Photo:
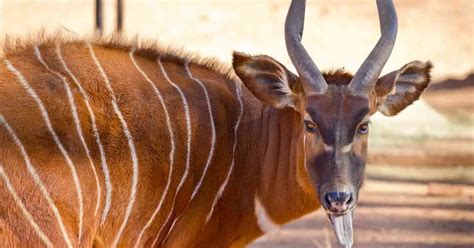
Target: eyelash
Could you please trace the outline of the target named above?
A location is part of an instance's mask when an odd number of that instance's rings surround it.
[[[305,128],[307,132],[312,133],[316,133],[316,132],[318,129],[316,124],[310,121],[306,121],[304,122],[305,124]]]
[[[310,133],[316,133],[318,129],[317,125],[313,122],[305,120],[304,122],[306,131]],[[360,134],[367,134],[369,130],[369,121],[368,121],[359,125],[357,129],[357,133]]]
[[[369,121],[368,121],[366,122],[365,122],[359,125],[357,129],[357,133],[360,134],[367,134],[369,130]]]

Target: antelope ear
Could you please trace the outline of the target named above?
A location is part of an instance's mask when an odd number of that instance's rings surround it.
[[[424,63],[419,61],[412,61],[401,68],[386,75],[385,75],[379,79],[375,87],[375,91],[377,98],[378,111],[387,116],[393,116],[397,114],[417,100],[418,100],[421,94],[429,84],[431,79],[430,72],[432,68],[432,63],[428,61]]]
[[[261,55],[253,56],[238,52],[233,52],[233,67],[235,72],[249,90],[261,101],[270,106],[281,109],[287,107],[292,108],[298,111],[299,105],[304,99],[303,89],[299,79],[296,75],[289,71],[284,66],[274,59],[265,55]]]

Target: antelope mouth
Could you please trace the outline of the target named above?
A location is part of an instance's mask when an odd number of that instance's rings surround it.
[[[342,247],[348,248],[352,247],[353,243],[353,211],[351,208],[351,210],[343,214],[334,214],[328,213],[328,216],[339,243]]]

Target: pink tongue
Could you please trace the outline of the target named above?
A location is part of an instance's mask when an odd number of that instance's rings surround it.
[[[348,248],[352,247],[353,243],[353,236],[352,215],[352,211],[342,216],[335,216],[331,215],[330,217],[332,221],[335,233],[339,243],[343,246],[347,248]]]

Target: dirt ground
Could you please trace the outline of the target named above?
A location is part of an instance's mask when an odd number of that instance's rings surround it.
[[[440,82],[436,82],[422,95],[422,100],[437,113],[451,122],[461,126],[468,127],[465,131],[449,137],[424,137],[418,140],[404,140],[404,142],[388,142],[382,146],[372,146],[369,155],[369,162],[373,164],[389,164],[419,166],[428,165],[441,167],[462,165],[467,166],[474,166],[474,74],[471,74],[463,80],[454,80],[450,79]]]
[[[414,59],[434,61],[433,78],[435,85],[424,95],[422,100],[392,120],[375,118],[370,143],[368,175],[355,216],[355,247],[474,247],[474,75],[474,0],[441,1],[437,0],[395,0],[399,21],[399,30],[396,46],[384,70],[389,72]],[[289,1],[283,0],[161,0],[153,1],[125,0],[125,30],[128,35],[157,39],[166,44],[171,44],[230,62],[232,50],[269,54],[291,68],[291,64],[286,53],[283,36],[283,24]],[[379,36],[379,29],[374,0],[343,0],[339,1],[313,0],[308,2],[305,30],[303,41],[320,68],[326,69],[342,67],[354,72],[365,58]],[[90,34],[93,29],[93,1],[69,0],[54,1],[38,0],[0,0],[0,39],[7,34],[24,36],[42,29],[47,31],[64,30],[81,35]],[[338,247],[328,220],[322,210],[286,225],[275,233],[266,235],[250,246],[254,248],[265,247]],[[115,17],[113,13],[114,1],[105,0],[105,33],[111,33]]]
[[[362,193],[359,205],[356,209],[354,218],[355,238],[355,247],[397,247],[401,248],[430,247],[444,248],[449,247],[474,247],[474,199],[472,193],[474,186],[470,185],[461,186],[465,192],[454,195],[448,195],[452,192],[443,192],[448,194],[446,195],[430,192],[430,188],[436,187],[427,182],[394,181],[386,180],[368,180]],[[302,219],[286,225],[279,230],[260,239],[249,247],[255,248],[264,247],[319,247],[323,248],[339,247],[336,240],[329,222],[323,211],[318,211]],[[450,185],[439,186],[448,189]],[[471,190],[470,197],[467,192]]]

